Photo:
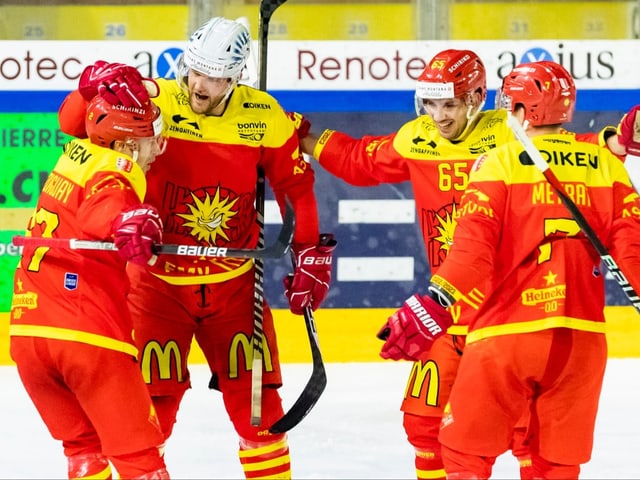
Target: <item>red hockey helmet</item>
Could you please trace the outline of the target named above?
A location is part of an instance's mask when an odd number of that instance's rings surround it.
[[[475,92],[479,90],[482,96],[481,101],[485,101],[487,92],[485,67],[480,59],[473,51],[449,49],[440,52],[433,57],[419,77],[416,86],[416,99],[435,99],[462,98],[467,94]]]
[[[86,110],[85,125],[87,134],[91,142],[100,146],[111,148],[114,141],[119,140],[124,141],[129,138],[154,137],[161,134],[163,125],[160,109],[150,101],[142,107],[125,107],[121,105],[112,105],[98,95],[92,99]]]
[[[517,65],[503,80],[502,87],[497,93],[495,105],[499,108],[505,108],[512,113],[519,104],[525,108],[525,119],[531,126],[553,125],[572,121],[576,100],[576,89],[573,79],[566,69],[556,62],[548,61],[539,61]]]

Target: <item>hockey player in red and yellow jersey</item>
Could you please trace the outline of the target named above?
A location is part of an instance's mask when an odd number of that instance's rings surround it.
[[[353,185],[366,186],[407,181],[411,182],[428,261],[432,272],[437,272],[449,251],[462,195],[467,185],[472,164],[479,155],[513,139],[513,135],[506,124],[506,112],[502,110],[482,110],[486,97],[486,73],[483,63],[474,52],[467,50],[446,50],[435,54],[419,77],[415,94],[417,118],[405,124],[395,133],[383,136],[365,136],[358,140],[338,131],[326,130],[319,137],[313,134],[301,139],[301,146],[306,153],[313,155],[326,170]],[[403,423],[409,441],[415,449],[416,478],[425,480],[444,479],[444,472],[437,438],[442,414],[455,378],[464,346],[467,325],[476,310],[470,305],[459,303],[452,308],[454,323],[443,337],[439,338],[428,351],[414,352],[407,359],[414,361],[401,409],[404,413]],[[513,452],[521,463],[521,478],[529,478],[529,460],[526,448],[521,444],[523,427],[515,430]],[[598,134],[583,134],[588,141],[613,143],[616,129],[611,127]],[[482,289],[471,293],[476,303],[482,302]],[[394,353],[383,349],[382,356],[398,360]]]
[[[391,331],[385,347],[399,350],[429,349],[429,344],[438,334],[433,324],[445,327],[449,322],[444,306],[475,302],[477,288],[482,290],[484,299],[470,323],[465,349],[443,418],[439,438],[448,479],[489,479],[495,458],[509,448],[513,429],[525,409],[531,414],[527,435],[534,478],[578,478],[581,465],[590,459],[595,421],[607,356],[604,319],[604,277],[599,256],[550,184],[529,158],[520,142],[513,141],[480,157],[475,164],[459,212],[458,223],[449,255],[432,278],[428,295],[401,309],[386,324]],[[553,62],[536,62],[518,66],[504,79],[498,100],[522,125],[551,168],[637,292],[640,287],[640,198],[631,184],[622,162],[603,147],[579,141],[562,131],[561,124],[571,121],[576,95],[573,79],[563,67]],[[402,331],[422,332],[409,340]]]
[[[159,108],[150,103],[137,107],[112,106],[97,95],[87,106],[85,120],[89,140],[72,140],[64,146],[64,151],[45,183],[35,210],[28,223],[27,236],[43,238],[75,238],[108,241],[114,239],[119,252],[78,250],[40,246],[25,246],[15,274],[10,326],[11,354],[25,388],[53,437],[61,441],[67,458],[69,478],[111,479],[110,461],[122,479],[169,479],[160,450],[164,438],[148,392],[136,361],[138,352],[132,337],[132,322],[126,300],[129,284],[126,272],[126,261],[143,264],[153,260],[151,244],[162,240],[162,225],[156,210],[142,203],[146,189],[145,173],[163,147],[162,120]]]
[[[301,314],[306,305],[316,309],[327,295],[331,276],[331,257],[336,243],[331,234],[320,235],[312,169],[300,153],[297,134],[286,113],[270,94],[238,83],[250,52],[249,31],[238,22],[217,17],[205,23],[191,37],[179,64],[178,81],[159,79],[160,95],[153,100],[161,107],[168,122],[168,147],[148,176],[147,202],[158,207],[165,226],[164,239],[170,243],[256,249],[259,233],[255,212],[257,172],[261,168],[283,211],[285,197],[292,203],[296,219],[292,249],[296,260],[294,274],[285,278],[285,292],[293,313]],[[166,436],[171,433],[183,394],[190,386],[187,359],[194,337],[203,352],[213,373],[212,386],[222,392],[225,408],[240,438],[240,458],[246,477],[290,477],[289,449],[286,434],[271,434],[267,428],[284,414],[278,390],[282,382],[276,338],[271,311],[265,301],[263,310],[264,362],[262,401],[262,426],[251,426],[251,339],[254,329],[254,266],[252,260],[232,258],[201,258],[160,255],[153,267],[129,269],[132,286],[129,302],[133,315],[142,368]],[[104,91],[129,89],[127,77],[120,83],[117,71],[101,77],[97,65],[89,83]],[[63,131],[73,131],[76,111],[83,108],[81,95],[75,91],[60,114]],[[122,100],[129,101],[129,95],[119,95]]]
[[[482,111],[486,96],[486,75],[484,65],[475,53],[467,50],[445,50],[435,55],[419,77],[416,90],[416,104],[417,118],[405,124],[395,133],[384,136],[365,136],[358,140],[340,132],[325,130],[320,137],[311,135],[301,140],[302,150],[313,155],[326,170],[353,185],[370,186],[386,183],[411,181],[420,226],[430,268],[435,272],[444,260],[450,247],[461,197],[467,184],[471,167],[477,156],[513,138],[507,125],[505,111]],[[410,359],[414,361],[401,409],[404,413],[403,424],[409,441],[415,449],[416,478],[428,480],[445,478],[437,436],[443,409],[454,381],[464,345],[468,319],[474,312],[468,305],[460,305],[453,311],[455,322],[429,351],[414,352]],[[383,352],[384,358],[394,358],[391,352]]]

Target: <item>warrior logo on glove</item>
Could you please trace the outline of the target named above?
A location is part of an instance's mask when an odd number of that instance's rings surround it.
[[[415,314],[418,319],[427,329],[431,335],[435,337],[437,335],[443,333],[441,326],[434,320],[424,306],[420,302],[416,296],[413,296],[406,300],[406,303],[409,307]]]
[[[446,332],[447,328],[453,323],[450,313],[438,302],[429,296],[414,295],[404,302],[403,306],[391,316],[377,334],[378,338],[385,341],[380,354],[382,358],[396,360],[408,360],[415,361],[419,359],[421,355],[428,351],[435,340]]]

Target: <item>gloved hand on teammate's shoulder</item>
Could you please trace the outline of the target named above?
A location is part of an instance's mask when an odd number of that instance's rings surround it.
[[[159,87],[153,79],[143,77],[135,67],[119,63],[110,63],[100,60],[84,69],[80,77],[78,90],[85,100],[89,101],[99,95],[112,105],[122,105],[126,107],[141,107],[159,94]]]
[[[142,204],[136,207],[121,212],[114,221],[112,227],[115,245],[120,256],[129,262],[142,266],[154,264],[157,258],[152,249],[154,243],[161,243],[162,239],[163,227],[159,214],[155,208],[146,204]]]
[[[286,112],[287,116],[290,118],[293,123],[299,139],[301,140],[308,136],[311,128],[311,124],[307,118],[303,114],[296,112]]]
[[[306,307],[310,306],[312,310],[316,310],[327,296],[330,284],[332,271],[332,255],[337,243],[332,234],[321,234],[318,245],[293,245],[292,248],[295,259],[295,266],[293,274],[289,274],[284,280],[285,294],[289,302],[291,312],[298,315],[302,315]]]
[[[640,156],[640,115],[637,114],[640,112],[640,105],[636,105],[629,110],[622,118],[618,126],[618,139],[621,145],[625,147],[627,155],[628,154],[636,156]]]
[[[404,302],[402,306],[391,316],[377,334],[378,338],[385,341],[380,353],[381,358],[395,360],[406,360],[417,361],[425,351],[430,349],[435,339],[444,334],[453,321],[449,311],[430,295],[422,296],[415,294]]]

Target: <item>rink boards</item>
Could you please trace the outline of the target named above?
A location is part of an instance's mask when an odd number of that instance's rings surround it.
[[[378,355],[382,343],[376,337],[377,332],[394,309],[326,309],[322,308],[315,313],[315,317],[320,345],[325,362],[369,362],[384,361]],[[605,308],[607,323],[607,335],[610,358],[640,357],[640,322],[635,308],[628,306],[611,306]],[[279,342],[280,355],[282,363],[306,363],[311,361],[309,342],[302,317],[296,316],[283,309],[276,309],[274,315]],[[0,365],[10,365],[8,329],[9,313],[0,313]],[[191,363],[206,363],[198,346],[194,343],[190,358]]]

